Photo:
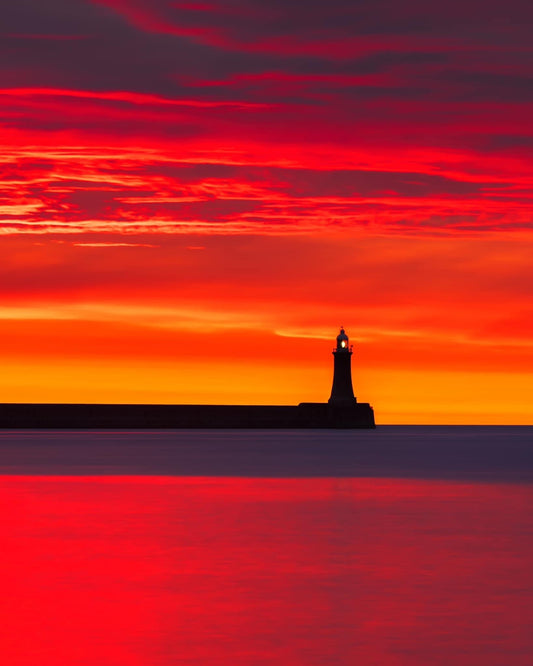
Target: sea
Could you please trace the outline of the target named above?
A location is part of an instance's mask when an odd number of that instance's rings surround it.
[[[431,666],[531,666],[533,662],[533,427],[381,426],[374,430],[293,430],[0,431],[0,663],[10,666]]]

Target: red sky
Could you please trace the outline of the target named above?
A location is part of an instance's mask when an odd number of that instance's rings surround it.
[[[341,323],[355,341],[354,380],[357,397],[374,405],[378,423],[533,423],[532,205],[533,201],[533,10],[530,1],[451,0],[441,5],[419,1],[318,0],[213,0],[206,2],[171,2],[167,0],[23,0],[1,9],[0,72],[0,259],[1,401],[237,402],[295,404],[303,400],[328,400],[332,370],[331,346]]]

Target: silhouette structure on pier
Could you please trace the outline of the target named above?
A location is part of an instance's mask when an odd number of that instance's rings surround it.
[[[348,407],[357,403],[353,390],[351,371],[351,359],[353,351],[353,347],[349,345],[349,339],[345,332],[344,328],[341,328],[337,340],[337,347],[333,350],[334,362],[334,374],[331,395],[329,401],[330,405],[344,406]]]

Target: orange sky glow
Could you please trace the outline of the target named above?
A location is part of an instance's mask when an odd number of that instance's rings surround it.
[[[532,51],[523,2],[511,0],[501,17],[476,14],[477,0],[452,1],[445,10],[413,1],[385,20],[378,1],[361,17],[347,0],[324,4],[311,0],[304,17],[296,4],[247,0],[177,3],[164,0],[106,0],[34,3],[34,15],[12,6],[5,15],[0,78],[0,288],[0,402],[106,402],[282,404],[327,400],[331,386],[333,341],[342,323],[355,345],[353,360],[354,390],[360,400],[374,405],[377,423],[533,424],[533,142],[531,82]]]

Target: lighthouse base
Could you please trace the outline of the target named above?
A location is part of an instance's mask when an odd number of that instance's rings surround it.
[[[297,408],[300,412],[304,420],[308,421],[311,425],[304,427],[329,428],[375,428],[374,412],[371,406],[367,403],[358,403],[355,401],[344,404],[320,403],[300,403]]]
[[[23,404],[5,403],[0,405],[0,429],[94,429],[117,428],[125,429],[244,428],[286,429],[291,428],[375,428],[373,408],[367,403],[356,403],[346,406],[333,405],[326,403],[302,403],[296,406],[212,405],[59,404]]]

